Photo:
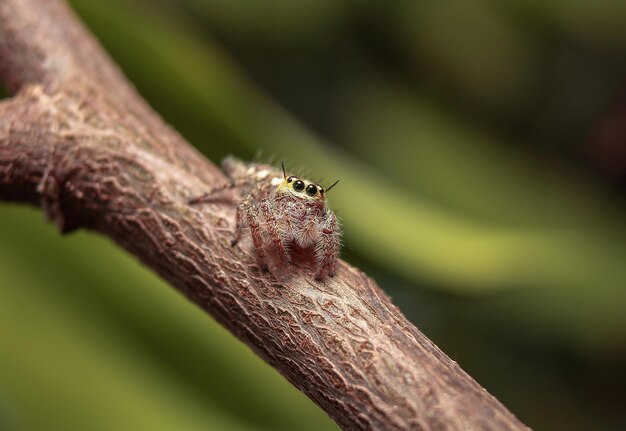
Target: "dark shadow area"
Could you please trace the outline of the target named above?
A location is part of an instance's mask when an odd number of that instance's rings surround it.
[[[4,86],[0,82],[0,100],[5,99],[10,97],[10,95],[9,93]]]

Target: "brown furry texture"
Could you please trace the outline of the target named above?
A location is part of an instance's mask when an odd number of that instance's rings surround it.
[[[276,276],[289,273],[289,265],[297,265],[310,268],[316,280],[320,281],[327,276],[334,277],[339,256],[341,234],[337,218],[326,202],[325,191],[320,185],[299,177],[288,175],[268,165],[253,163],[247,165],[232,158],[225,161],[224,167],[232,182],[215,188],[201,196],[191,199],[190,204],[210,203],[220,193],[226,190],[238,188],[240,192],[238,198],[236,231],[232,242],[233,246],[237,244],[246,230],[252,239],[258,263],[265,270],[271,269]]]

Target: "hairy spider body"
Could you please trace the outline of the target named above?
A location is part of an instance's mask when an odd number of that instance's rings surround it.
[[[302,251],[309,251],[312,258],[304,261],[319,280],[327,276],[334,276],[340,249],[340,230],[337,218],[327,205],[325,195],[336,183],[326,190],[318,184],[296,176],[288,176],[283,168],[282,172],[268,165],[253,163],[248,165],[231,158],[224,161],[224,169],[231,179],[231,183],[216,188],[201,196],[190,200],[191,205],[210,201],[217,192],[232,188],[241,189],[242,197],[237,208],[237,223],[232,245],[236,245],[245,233],[249,231],[257,259],[264,271],[269,269],[269,261],[268,254],[277,255],[280,263],[286,265],[293,262],[293,256]]]

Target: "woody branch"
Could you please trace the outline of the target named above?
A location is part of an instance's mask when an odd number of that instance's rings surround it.
[[[344,429],[452,429],[515,430],[527,428],[413,326],[369,277],[341,261],[335,278],[321,284],[298,272],[287,281],[277,281],[271,274],[256,272],[250,250],[234,248],[229,244],[235,221],[234,206],[225,204],[190,207],[186,200],[226,181],[221,172],[171,129],[147,105],[61,0],[3,0],[0,4],[0,77],[14,97],[0,102],[0,199],[39,206],[65,233],[77,228],[89,228],[109,237],[144,262],[239,337],[321,407]]]

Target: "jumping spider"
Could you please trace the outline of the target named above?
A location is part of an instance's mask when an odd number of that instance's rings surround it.
[[[241,238],[245,229],[249,230],[259,264],[265,270],[269,270],[267,253],[277,254],[282,264],[292,263],[294,254],[303,250],[311,251],[310,268],[314,271],[316,280],[321,280],[325,276],[334,276],[340,249],[340,229],[336,215],[327,207],[325,195],[338,181],[326,189],[316,183],[297,176],[287,174],[282,163],[282,173],[271,166],[254,163],[247,165],[232,158],[224,160],[224,169],[232,181],[188,201],[193,205],[211,201],[216,193],[228,189],[237,188],[241,190],[243,197],[237,206],[237,225],[232,243],[234,247]]]

